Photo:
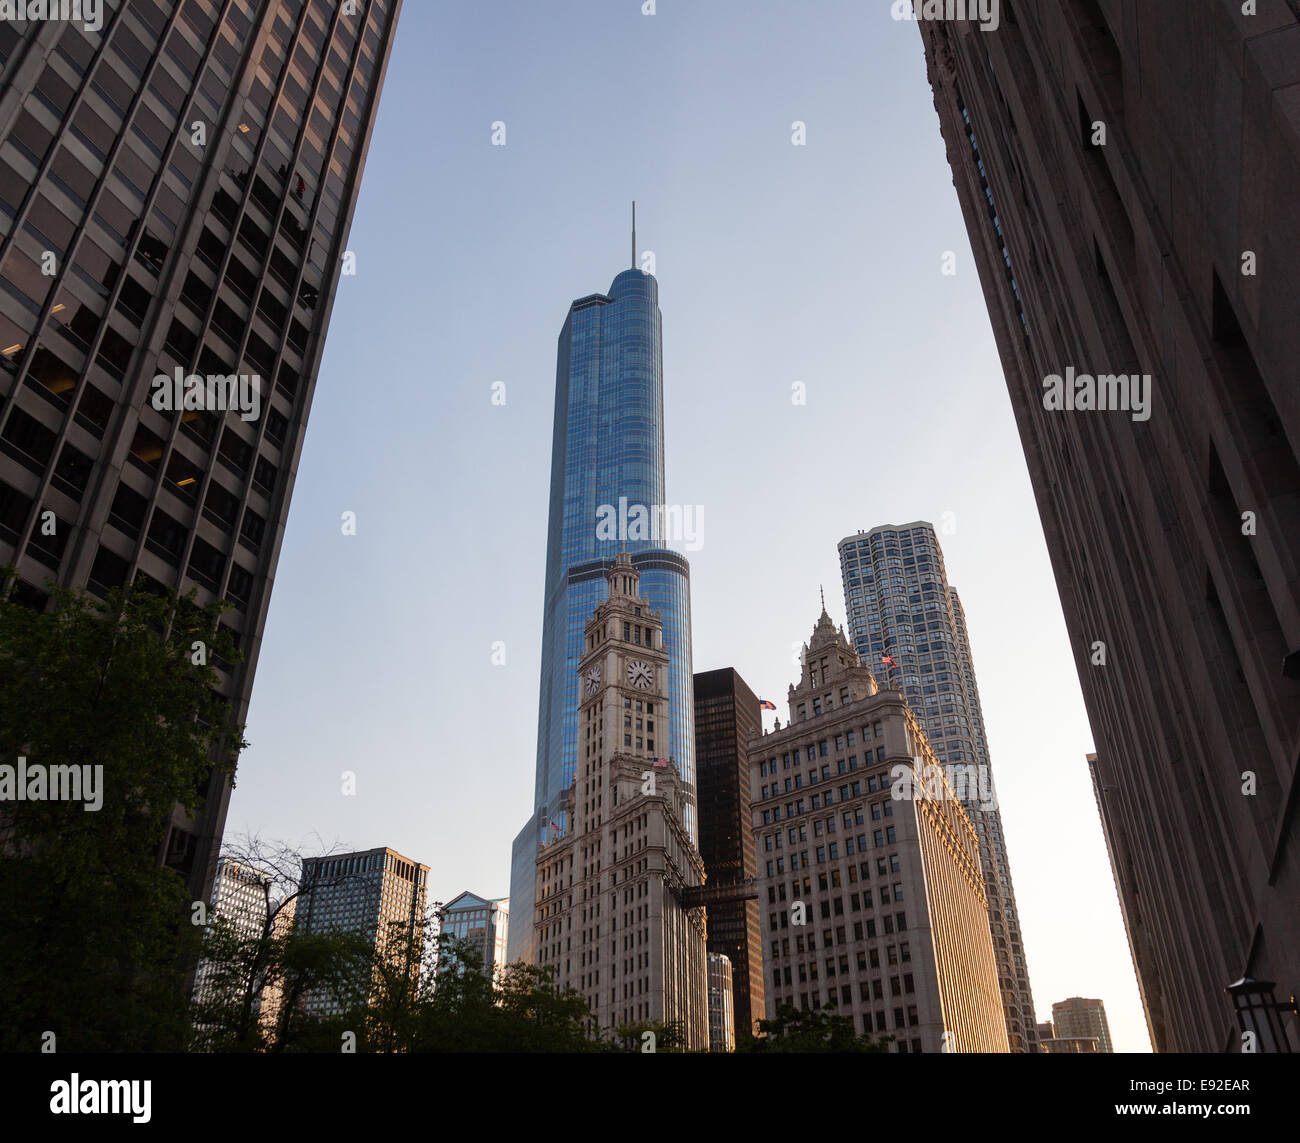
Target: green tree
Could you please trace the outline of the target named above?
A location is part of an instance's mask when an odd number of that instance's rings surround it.
[[[193,1007],[194,1049],[221,1052],[299,1050],[304,1042],[319,1040],[321,1020],[301,1012],[301,1001],[308,992],[327,991],[354,1012],[364,1012],[366,972],[373,945],[359,934],[310,934],[297,931],[291,922],[302,888],[303,854],[292,846],[245,837],[227,845],[222,856],[240,869],[252,893],[238,897],[239,915],[213,917],[205,933]],[[358,878],[356,873],[322,877],[313,884],[320,888],[333,888]]]
[[[14,574],[8,569],[0,578],[0,766],[80,767],[103,799],[97,810],[82,800],[0,801],[0,980],[0,1050],[36,1050],[51,1032],[60,1051],[177,1050],[189,1035],[183,966],[194,961],[200,931],[190,923],[190,900],[182,878],[155,863],[175,803],[197,813],[213,766],[232,773],[244,740],[219,693],[221,681],[211,662],[239,660],[232,641],[218,624],[220,606],[197,607],[190,598],[141,590],[113,591],[106,600],[53,587],[49,609],[36,612],[7,598]]]
[[[389,1053],[409,1051],[416,1039],[425,1011],[434,1001],[434,977],[426,958],[430,948],[429,934],[441,907],[435,904],[426,914],[413,922],[397,921],[390,922],[383,940],[375,943],[371,965],[371,987],[364,1025],[367,1048],[372,1051]]]
[[[457,940],[441,933],[427,942],[428,959],[418,988],[400,1008],[404,1034],[395,1041],[406,1045],[397,1049],[418,1052],[544,1052],[555,1053],[605,1051],[610,1049],[590,1033],[591,1015],[584,998],[574,990],[555,987],[553,971],[519,962],[504,968],[494,982],[484,972],[482,947],[471,941]],[[389,1039],[372,1039],[370,1050],[388,1050]]]
[[[852,1019],[835,1013],[833,1009],[821,1010],[800,1009],[784,1003],[778,1009],[774,1020],[759,1020],[760,1036],[745,1038],[737,1043],[737,1052],[778,1053],[885,1053],[892,1037],[884,1037],[878,1040],[856,1034]]]
[[[362,1040],[366,1016],[372,945],[364,936],[354,933],[303,933],[296,930],[285,940],[282,993],[268,1049],[273,1052],[339,1052],[341,1034],[353,1032],[358,1042]],[[303,1003],[309,993],[326,995],[344,1010],[342,1016],[315,1016],[304,1010]]]

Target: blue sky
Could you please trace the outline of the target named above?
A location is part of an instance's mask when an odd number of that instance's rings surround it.
[[[431,897],[507,894],[511,839],[531,812],[556,340],[571,299],[603,290],[630,261],[630,200],[637,199],[639,248],[654,254],[663,320],[668,501],[703,506],[703,547],[691,553],[695,669],[734,666],[784,717],[793,645],[807,639],[820,610],[819,584],[838,623],[844,620],[836,542],[859,529],[920,519],[956,525],[939,539],[967,614],[1037,1010],[1074,994],[1104,998],[1117,1050],[1150,1050],[1084,758],[1093,746],[1018,436],[938,127],[916,26],[891,20],[887,1],[661,0],[647,17],[639,0],[407,0],[401,19],[350,239],[358,274],[341,279],[279,564],[227,832],[362,849],[386,844],[431,867]],[[940,273],[945,251],[956,252],[956,276]],[[341,794],[343,771],[356,774],[356,795]],[[505,122],[506,146],[491,145],[494,122]],[[806,124],[806,146],[791,145],[794,122]],[[356,536],[343,535],[342,513],[356,513]],[[506,405],[491,403],[494,383],[505,382]],[[505,643],[505,665],[492,665],[493,643]],[[806,405],[791,403],[793,383],[805,385]]]

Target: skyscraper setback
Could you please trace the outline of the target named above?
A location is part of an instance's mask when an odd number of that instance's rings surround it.
[[[899,683],[942,765],[946,767],[973,823],[978,839],[1008,1039],[1012,1051],[1036,1052],[1036,1020],[1015,899],[963,609],[955,590],[948,584],[940,545],[930,523],[917,522],[901,526],[886,525],[841,540],[839,549],[849,627],[853,644],[863,661]],[[884,655],[895,663],[880,665]]]
[[[689,584],[689,565],[683,556],[662,546],[664,537],[646,537],[632,527],[626,535],[608,536],[596,526],[608,507],[628,519],[638,507],[648,514],[665,505],[661,324],[656,279],[636,268],[617,274],[607,295],[590,295],[573,301],[559,338],[548,527],[534,811],[512,846],[510,960],[532,959],[534,884],[538,847],[567,832],[560,794],[573,782],[577,763],[578,661],[582,652],[585,623],[605,593],[605,575],[620,551],[626,551],[640,576],[641,591],[663,618],[662,634],[669,661],[667,682],[671,720],[659,749],[673,760],[686,791],[685,828],[697,841]]]
[[[1002,26],[987,34],[962,21],[919,21],[941,130],[1017,420],[1096,745],[1094,777],[1151,1035],[1157,1051],[1239,1051],[1242,1039],[1225,987],[1244,976],[1276,981],[1283,997],[1300,990],[1300,868],[1292,857],[1297,843],[1296,745],[1300,738],[1300,323],[1300,231],[1296,227],[1295,188],[1300,184],[1300,12],[1288,3],[1119,4],[1110,0],[1004,0]],[[1102,381],[1134,375],[1151,378],[1149,420],[1128,411],[1053,407],[1044,388],[1072,371]]]
[[[108,0],[98,32],[75,20],[0,21],[0,562],[18,567],[17,598],[43,608],[45,580],[97,593],[135,581],[196,590],[200,603],[224,596],[235,605],[224,618],[245,658],[220,676],[236,721],[245,719],[306,422],[401,0],[288,0],[275,4]],[[159,858],[186,877],[195,899],[207,899],[231,789],[229,777],[212,774],[197,819],[176,808]],[[151,381],[177,372],[202,378],[203,396],[176,408]],[[246,377],[241,395],[255,396],[238,413],[205,404],[231,378]]]

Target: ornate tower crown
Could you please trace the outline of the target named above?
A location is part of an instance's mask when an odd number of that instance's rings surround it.
[[[607,576],[609,601],[614,601],[617,597],[621,596],[640,601],[639,582],[639,572],[633,565],[625,550],[619,553]]]

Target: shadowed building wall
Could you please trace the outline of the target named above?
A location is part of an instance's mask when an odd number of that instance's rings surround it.
[[[1095,780],[1153,1043],[1158,1051],[1238,1051],[1242,1040],[1224,987],[1244,975],[1274,980],[1282,997],[1300,991],[1300,872],[1296,857],[1296,763],[1300,745],[1300,312],[1300,23],[1292,0],[1261,0],[1252,16],[1237,1],[1004,0],[994,33],[960,21],[919,22],[941,130],[1010,392],[1097,748]],[[1148,378],[1146,408],[1059,407],[1050,393],[1070,374],[1077,394],[1089,391],[1077,378]]]
[[[332,0],[231,0],[224,4],[155,0],[105,1],[100,31],[75,20],[0,21],[0,563],[18,567],[17,598],[44,608],[47,580],[100,594],[132,582],[195,590],[200,604],[222,597],[234,604],[223,619],[244,654],[244,662],[220,674],[235,720],[244,722],[316,378],[401,0],[359,0],[351,14]],[[199,792],[205,803],[196,817],[177,807],[157,858],[186,878],[195,900],[208,899],[231,790],[231,779],[215,771]],[[258,395],[237,411],[155,406],[152,379],[184,375],[247,376]]]
[[[700,818],[700,846],[709,885],[721,885],[753,878],[758,870],[751,823],[748,743],[762,732],[759,701],[735,669],[725,668],[694,675],[696,752]],[[764,990],[762,966],[762,938],[759,901],[750,899],[708,905],[708,946],[711,953],[727,957],[734,1002],[735,1036],[754,1035],[758,1019],[764,1019]]]

